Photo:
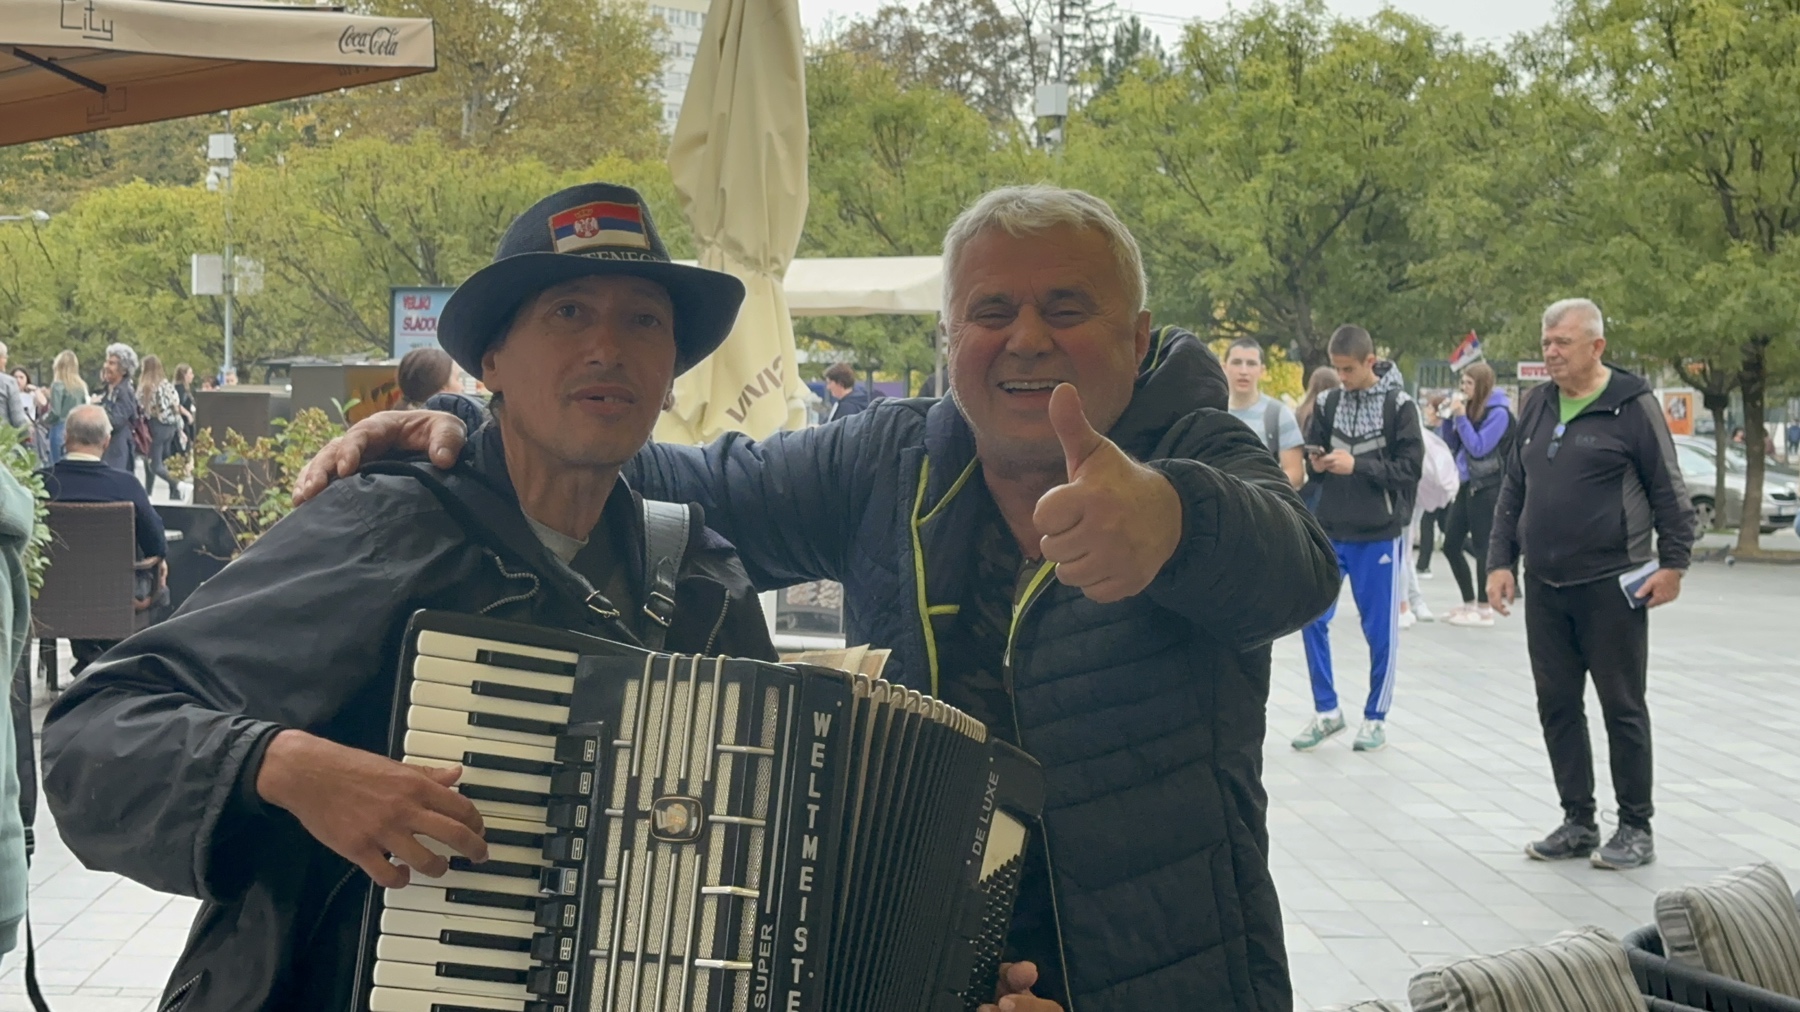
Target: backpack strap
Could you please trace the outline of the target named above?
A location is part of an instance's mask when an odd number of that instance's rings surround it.
[[[1263,422],[1264,426],[1264,437],[1271,454],[1275,456],[1278,462],[1280,457],[1280,430],[1281,404],[1270,397],[1265,407]]]
[[[688,546],[692,521],[692,511],[690,505],[642,499],[646,554],[646,591],[643,612],[650,621],[645,624],[640,638],[649,650],[660,650],[672,623],[676,605],[675,593],[676,581]]]

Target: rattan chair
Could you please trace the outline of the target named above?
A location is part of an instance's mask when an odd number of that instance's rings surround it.
[[[40,643],[39,660],[49,690],[57,691],[56,640],[122,640],[146,625],[155,600],[156,574],[162,559],[136,560],[135,508],[132,503],[77,503],[51,502],[47,504],[51,542],[47,547],[49,562],[42,589],[32,608],[34,632]]]
[[[1632,971],[1641,992],[1653,999],[1667,999],[1684,1009],[1704,1009],[1713,1012],[1800,1012],[1800,998],[1783,995],[1667,958],[1660,933],[1653,923],[1634,930],[1622,939]],[[1796,907],[1800,907],[1800,895],[1795,896]]]

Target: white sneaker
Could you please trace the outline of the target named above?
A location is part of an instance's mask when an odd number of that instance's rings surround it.
[[[1418,622],[1435,622],[1434,615],[1426,605],[1421,604],[1411,609],[1416,618]]]
[[[1429,570],[1422,571],[1417,571],[1417,578],[1421,580],[1431,580],[1435,579],[1435,574]]]
[[[1418,622],[1417,616],[1411,611],[1405,611],[1400,614],[1398,621],[1398,625],[1401,630],[1405,630],[1413,628]]]

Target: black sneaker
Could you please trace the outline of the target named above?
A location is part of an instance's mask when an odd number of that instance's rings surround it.
[[[1565,822],[1545,838],[1525,845],[1525,853],[1532,859],[1543,861],[1555,861],[1586,857],[1593,853],[1601,842],[1597,827],[1569,822]]]
[[[1653,833],[1646,827],[1639,827],[1621,824],[1608,842],[1590,855],[1591,864],[1597,868],[1612,870],[1629,870],[1645,866],[1655,861]]]

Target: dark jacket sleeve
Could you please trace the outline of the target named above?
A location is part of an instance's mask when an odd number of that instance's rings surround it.
[[[1519,527],[1525,495],[1526,481],[1523,459],[1529,427],[1534,423],[1534,402],[1529,398],[1540,395],[1535,390],[1522,400],[1518,423],[1520,428],[1505,455],[1503,477],[1493,518],[1489,544],[1485,547],[1488,571],[1514,570],[1520,553]],[[1554,389],[1554,384],[1544,384],[1544,388]]]
[[[1159,605],[1196,623],[1216,639],[1245,650],[1299,629],[1322,613],[1336,597],[1341,582],[1333,548],[1269,454],[1261,438],[1224,412],[1208,410],[1189,415],[1172,434],[1179,440],[1180,457],[1149,462],[1172,481],[1182,501],[1182,535],[1176,551],[1147,591]]]
[[[43,733],[46,795],[64,840],[87,867],[117,872],[158,890],[226,902],[246,887],[258,848],[281,834],[304,832],[290,816],[255,802],[254,782],[261,749],[283,727],[322,732],[335,713],[360,705],[386,705],[380,695],[392,681],[383,660],[397,642],[408,591],[419,584],[404,567],[430,564],[427,546],[456,544],[454,528],[443,514],[390,508],[383,517],[364,477],[342,481],[276,525],[227,568],[201,586],[175,616],[122,642],[76,680],[50,710]]]
[[[1385,490],[1410,497],[1415,495],[1422,474],[1424,447],[1420,418],[1416,404],[1409,399],[1402,399],[1395,412],[1393,429],[1389,434],[1386,452],[1361,455],[1354,458],[1354,473],[1368,477]]]
[[[165,557],[167,553],[165,529],[161,518],[154,508],[144,488],[133,476],[127,475],[128,494],[132,497],[135,510],[135,526],[136,540],[141,558]]]
[[[1680,470],[1677,454],[1661,410],[1652,393],[1638,396],[1635,403],[1637,420],[1633,435],[1635,467],[1645,489],[1653,512],[1661,568],[1685,570],[1689,567],[1692,546],[1696,535],[1696,519],[1689,492]]]
[[[626,480],[646,498],[700,503],[709,526],[735,545],[753,583],[762,591],[815,579],[840,579],[848,549],[867,503],[873,469],[893,462],[864,463],[882,418],[895,407],[863,412],[830,424],[776,434],[761,442],[733,432],[704,448],[657,443],[644,447],[626,468]]]

